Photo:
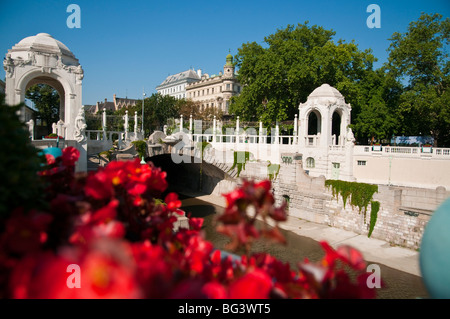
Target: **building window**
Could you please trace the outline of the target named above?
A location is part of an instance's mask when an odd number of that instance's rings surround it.
[[[214,88],[211,89],[211,94],[214,94]]]
[[[310,157],[309,156],[306,160],[306,167],[309,168],[315,168],[315,162],[314,158]]]
[[[226,84],[226,89],[229,90],[230,90],[230,84]]]
[[[220,92],[222,92],[222,86],[220,86]]]
[[[357,163],[358,166],[366,166],[366,161],[360,160],[358,160]]]
[[[207,95],[209,95],[209,89],[207,89]]]

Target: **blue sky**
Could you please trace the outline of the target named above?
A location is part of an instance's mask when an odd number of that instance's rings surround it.
[[[409,23],[418,19],[421,13],[439,13],[446,17],[450,17],[450,0],[428,0],[392,1],[370,0],[327,1],[323,0],[295,1],[282,0],[274,1],[261,0],[196,1],[138,1],[87,1],[81,0],[1,1],[0,13],[0,51],[4,56],[10,48],[24,38],[42,32],[48,33],[66,45],[80,61],[85,73],[83,84],[83,104],[94,104],[105,99],[112,100],[114,92],[118,97],[141,98],[143,87],[148,95],[156,92],[155,87],[168,76],[191,68],[200,69],[209,74],[218,73],[222,68],[229,50],[234,55],[243,43],[255,41],[262,44],[265,37],[290,24],[303,23],[308,20],[311,25],[319,25],[336,32],[335,40],[342,39],[348,42],[355,40],[361,50],[371,48],[378,61],[375,65],[376,69],[387,60],[388,39],[395,32],[405,32]],[[366,13],[367,5],[378,4],[381,10],[381,28],[369,29],[365,23],[370,13]],[[67,6],[73,3],[79,5],[81,10],[81,28],[67,28],[66,21],[70,14],[66,12]],[[3,69],[0,77],[4,80],[5,74]]]

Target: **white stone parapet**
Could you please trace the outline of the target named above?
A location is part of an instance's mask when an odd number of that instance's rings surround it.
[[[387,146],[361,146],[359,145],[354,147],[354,155],[389,156],[393,157],[426,158],[433,158],[446,159],[450,160],[450,148],[421,147]]]

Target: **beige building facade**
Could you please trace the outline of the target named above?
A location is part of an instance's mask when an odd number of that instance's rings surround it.
[[[177,99],[186,98],[186,86],[193,82],[201,80],[201,70],[187,70],[173,75],[169,75],[161,84],[156,87],[157,92],[162,95],[168,95],[173,97]]]
[[[214,75],[210,76],[207,74],[203,74],[200,80],[186,85],[186,98],[198,103],[202,111],[208,108],[215,108],[222,111],[224,114],[228,114],[231,96],[239,95],[241,91],[241,86],[238,82],[233,63],[233,58],[231,54],[228,54],[226,58],[226,63],[223,68],[223,72],[220,72],[219,75]]]

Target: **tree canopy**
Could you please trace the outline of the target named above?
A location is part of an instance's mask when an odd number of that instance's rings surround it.
[[[46,84],[37,84],[32,86],[27,90],[26,94],[26,98],[31,100],[34,104],[37,110],[37,117],[44,121],[46,124],[48,131],[51,132],[52,124],[58,122],[60,118],[59,116],[60,106],[60,98],[58,92],[52,87]]]
[[[435,140],[435,145],[450,145],[450,94],[449,90],[450,74],[450,63],[446,49],[450,40],[450,18],[443,19],[441,14],[422,14],[418,20],[410,23],[405,33],[394,33],[390,39],[391,43],[388,49],[389,57],[386,67],[388,74],[402,84],[396,112],[400,122],[401,133],[408,135],[432,135]]]
[[[239,81],[243,87],[241,94],[231,99],[230,112],[245,121],[255,121],[262,120],[266,127],[277,121],[293,119],[299,104],[305,102],[309,94],[320,85],[327,83],[341,92],[352,106],[351,126],[360,142],[388,139],[394,135],[433,135],[436,146],[450,145],[450,94],[448,89],[450,65],[447,52],[450,36],[450,20],[439,14],[427,14],[423,13],[418,20],[410,23],[405,33],[394,33],[390,39],[388,62],[374,71],[373,64],[376,60],[370,49],[361,51],[355,42],[334,41],[335,32],[316,25],[311,26],[306,22],[296,26],[290,25],[266,37],[262,45],[255,42],[248,42],[241,45],[235,58]]]
[[[361,51],[354,42],[349,43],[339,40],[336,44],[332,39],[336,32],[317,26],[310,26],[306,23],[295,26],[290,25],[266,37],[264,41],[267,47],[260,45],[255,42],[243,44],[236,57],[236,65],[239,69],[238,81],[243,85],[242,93],[237,97],[233,98],[233,102],[230,107],[230,112],[247,121],[261,119],[266,126],[274,122],[293,118],[300,102],[305,102],[308,96],[314,89],[322,84],[327,83],[339,90],[354,107],[354,112],[359,113],[359,92],[358,83],[363,80],[371,70],[375,59],[370,50]]]

